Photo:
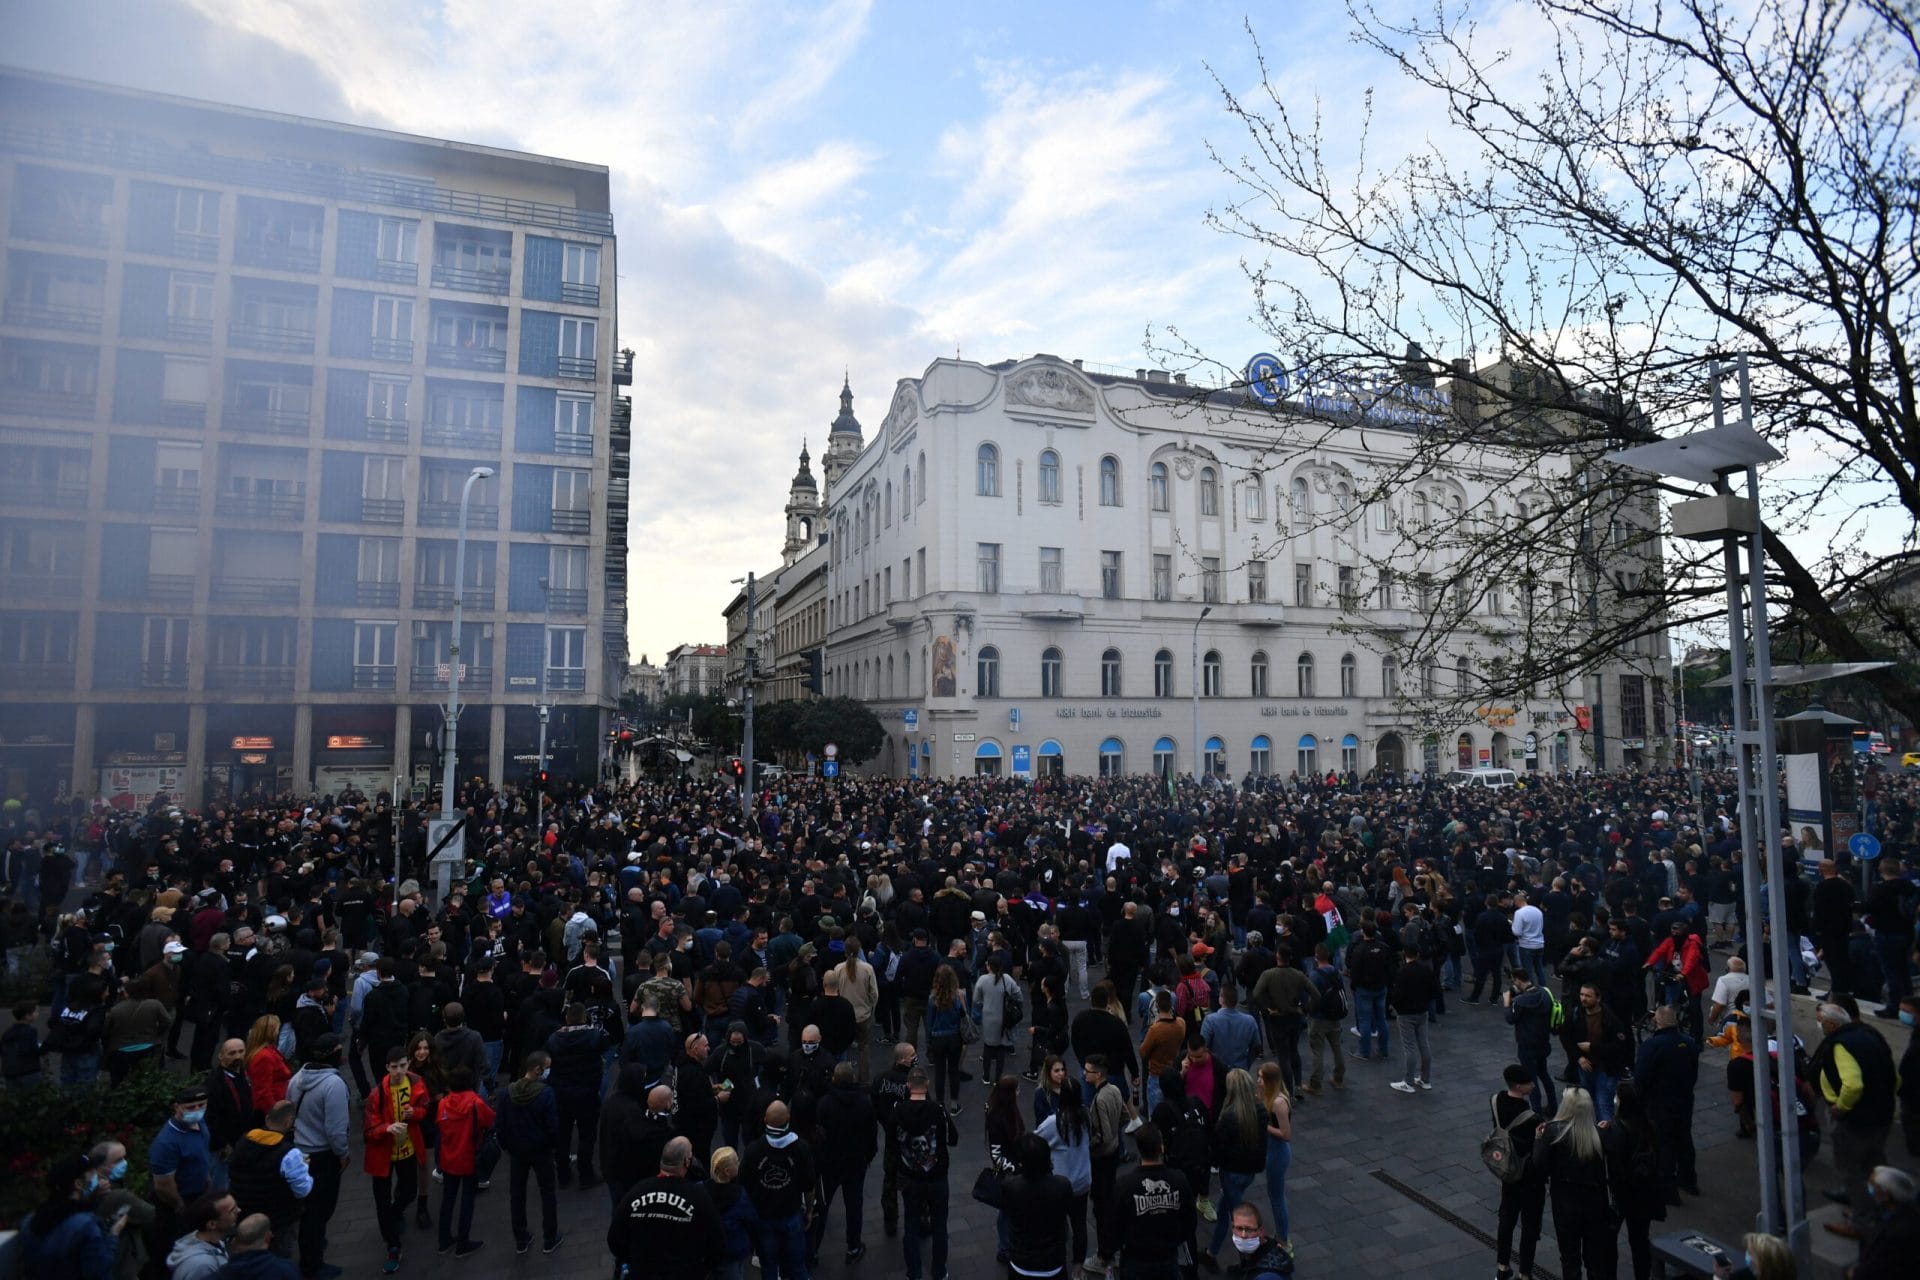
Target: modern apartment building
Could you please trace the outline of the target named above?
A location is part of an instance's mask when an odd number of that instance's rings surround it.
[[[102,794],[131,805],[160,790],[188,801],[434,781],[448,680],[460,681],[459,773],[508,781],[531,770],[541,702],[551,703],[551,768],[593,777],[626,666],[626,525],[632,355],[615,349],[615,240],[606,167],[7,71],[0,74],[0,790],[22,798]],[[464,620],[457,664],[449,663],[462,488],[479,468],[465,517]]]

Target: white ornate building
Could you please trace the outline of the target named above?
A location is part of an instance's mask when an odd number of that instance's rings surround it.
[[[1645,727],[1648,706],[1664,734],[1663,658],[1624,654],[1618,669],[1497,705],[1461,706],[1441,723],[1430,709],[1458,674],[1451,664],[1404,674],[1379,636],[1418,625],[1412,585],[1428,566],[1376,567],[1410,529],[1511,500],[1486,456],[1452,474],[1426,476],[1377,502],[1361,501],[1378,459],[1406,447],[1422,416],[1448,412],[1444,389],[1397,393],[1392,413],[1370,410],[1365,430],[1327,432],[1324,402],[1312,423],[1258,409],[1240,392],[1208,392],[1157,370],[1119,377],[1044,355],[992,365],[943,358],[898,385],[883,424],[851,459],[843,451],[860,437],[839,432],[828,455],[827,692],[866,700],[888,725],[888,744],[869,768],[890,774],[1191,772],[1196,766],[1224,774],[1431,769],[1494,765],[1522,770],[1591,767],[1590,704],[1602,688],[1610,717],[1605,765],[1655,763],[1665,743]],[[1476,660],[1486,661],[1486,634],[1474,637]]]

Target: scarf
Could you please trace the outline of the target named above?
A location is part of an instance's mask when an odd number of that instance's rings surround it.
[[[391,1113],[397,1121],[403,1116],[411,1103],[412,1095],[411,1074],[404,1073],[397,1077],[388,1075],[387,1084],[392,1109]],[[416,1152],[413,1139],[413,1126],[409,1121],[406,1136],[393,1135],[391,1157],[395,1160],[414,1159]]]

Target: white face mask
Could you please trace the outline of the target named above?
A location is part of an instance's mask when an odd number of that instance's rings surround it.
[[[1258,1237],[1248,1238],[1236,1235],[1232,1237],[1233,1245],[1237,1252],[1243,1255],[1250,1255],[1259,1249],[1261,1242]]]

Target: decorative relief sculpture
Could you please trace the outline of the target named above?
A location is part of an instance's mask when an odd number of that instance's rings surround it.
[[[1013,403],[1080,414],[1091,414],[1093,410],[1092,396],[1085,386],[1058,369],[1039,368],[1026,371],[1013,379],[1007,388],[1007,399]]]

